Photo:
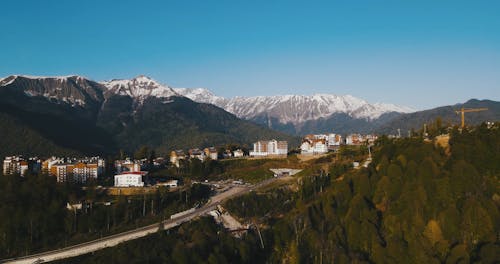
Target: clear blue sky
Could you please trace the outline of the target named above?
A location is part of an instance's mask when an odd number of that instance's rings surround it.
[[[42,1],[4,0],[1,4],[0,27],[0,77],[12,74],[51,75],[79,74],[95,80],[133,77],[142,73],[174,87],[205,87],[222,96],[326,93],[349,94],[374,102],[386,102],[409,106],[420,109],[461,102],[471,98],[500,100],[500,1],[461,0],[337,1],[237,1],[190,1],[58,1],[48,0]]]

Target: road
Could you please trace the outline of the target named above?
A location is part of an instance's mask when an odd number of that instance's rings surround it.
[[[211,198],[210,202],[190,213],[174,219],[169,219],[162,222],[146,226],[125,232],[109,236],[99,239],[56,250],[41,253],[17,258],[2,260],[0,263],[15,263],[19,264],[30,263],[40,263],[74,257],[94,252],[105,248],[112,247],[124,242],[140,238],[158,232],[161,226],[165,230],[173,228],[183,223],[203,215],[216,208],[217,205],[228,199],[247,193],[252,190],[268,184],[275,180],[275,178],[266,180],[255,185],[245,185],[233,186],[225,192],[217,194]]]

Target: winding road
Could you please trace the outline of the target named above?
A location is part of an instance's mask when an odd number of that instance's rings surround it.
[[[214,209],[225,200],[247,193],[252,190],[263,186],[272,182],[277,178],[272,178],[259,183],[255,185],[244,185],[232,186],[226,191],[213,196],[210,201],[202,207],[196,209],[192,212],[177,218],[165,220],[162,222],[142,227],[132,230],[91,241],[51,251],[16,258],[1,260],[0,263],[40,263],[64,259],[78,256],[94,252],[105,248],[112,247],[124,242],[140,238],[158,232],[160,228],[164,230],[173,228],[183,223],[205,214]]]

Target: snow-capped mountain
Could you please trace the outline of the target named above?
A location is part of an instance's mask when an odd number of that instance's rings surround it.
[[[207,103],[215,105],[221,107],[226,105],[229,100],[223,97],[216,96],[212,92],[207,89],[203,88],[174,88],[174,91],[178,94],[182,96],[186,97],[196,102]]]
[[[79,76],[51,77],[21,76],[15,75],[0,79],[0,151],[0,155],[23,154],[46,155],[51,154],[64,156],[68,153],[91,154],[115,154],[119,148],[131,153],[143,146],[147,146],[159,153],[164,153],[174,149],[184,149],[196,147],[221,146],[229,143],[248,144],[262,138],[276,138],[292,142],[295,138],[286,134],[271,130],[242,119],[214,105],[199,103],[179,95],[169,87],[142,76],[129,80],[117,80],[101,83],[91,81]]]
[[[28,97],[45,97],[49,101],[89,110],[88,113],[96,113],[103,109],[115,108],[119,104],[123,109],[134,108],[133,115],[152,98],[161,99],[157,102],[168,104],[181,97],[185,97],[199,103],[208,103],[219,107],[241,118],[265,125],[274,129],[293,134],[312,133],[316,131],[335,129],[342,132],[355,131],[361,131],[361,125],[368,130],[382,122],[386,122],[388,117],[392,117],[399,114],[413,112],[411,109],[390,104],[376,103],[372,104],[362,99],[349,95],[318,94],[312,95],[287,95],[226,98],[217,96],[207,89],[201,88],[174,88],[160,83],[146,76],[141,75],[131,79],[105,81],[98,83],[79,76],[45,77],[15,75],[0,79],[0,92],[10,90]],[[119,96],[132,98],[132,101],[120,101]]]
[[[17,92],[22,92],[29,97],[40,96],[59,103],[66,103],[75,106],[79,106],[83,107],[87,105],[102,101],[104,88],[99,84],[84,77],[75,75],[73,76],[64,76],[48,77],[21,75],[12,75],[0,80],[0,88],[7,89],[11,89]]]
[[[170,86],[163,85],[152,79],[143,75],[137,77],[129,80],[115,80],[100,82],[107,88],[109,93],[120,95],[127,95],[133,98],[141,101],[150,96],[162,98],[174,96],[179,96]]]
[[[311,120],[315,120],[328,117],[336,113],[345,113],[354,118],[373,120],[378,118],[385,113],[393,112],[404,113],[412,112],[413,110],[409,108],[388,104],[379,103],[371,104],[364,100],[350,95],[341,96],[332,94],[298,95],[268,96],[244,97],[236,97],[229,99],[216,96],[208,90],[200,88],[194,89],[174,89],[177,93],[198,102],[209,103],[214,104],[242,118],[249,119],[253,119],[262,116],[266,116],[270,118],[276,118],[279,122],[284,124],[289,123],[296,125]]]

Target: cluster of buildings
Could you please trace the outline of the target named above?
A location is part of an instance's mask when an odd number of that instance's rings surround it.
[[[90,179],[95,179],[104,173],[105,167],[105,160],[99,157],[71,158],[64,158],[52,157],[46,160],[42,160],[36,157],[25,158],[21,156],[9,156],[4,159],[3,164],[3,174],[20,174],[21,176],[25,176],[27,172],[36,173],[43,172],[55,177],[58,182],[62,182],[71,181],[77,183],[85,183]]]
[[[244,150],[238,149],[233,151],[227,150],[223,153],[219,153],[215,147],[210,147],[202,150],[197,148],[191,149],[186,153],[182,150],[175,150],[171,152],[170,157],[170,161],[173,166],[180,167],[180,160],[195,159],[199,159],[200,161],[204,161],[209,158],[212,160],[216,160],[220,157],[225,158],[241,158],[245,156]],[[273,139],[274,140],[263,141],[265,140],[258,141],[253,144],[253,150],[250,151],[249,156],[251,157],[286,156],[288,153],[288,145],[287,141],[280,141]]]
[[[272,140],[264,140],[258,141],[253,144],[253,150],[248,154],[252,157],[257,157],[278,156],[286,156],[288,153],[288,145],[287,141],[278,141],[274,139]]]
[[[342,136],[338,134],[329,133],[331,134],[327,134],[307,135],[303,138],[300,148],[301,150],[301,154],[321,154],[326,153],[330,150],[334,150],[339,147],[342,143]]]
[[[329,134],[324,134],[306,135],[303,139],[300,147],[301,151],[301,154],[309,155],[322,154],[338,149],[342,145],[352,145],[373,144],[377,137],[376,135],[372,135],[350,134],[344,138],[338,134],[331,133]]]
[[[214,160],[218,160],[219,154],[215,147],[210,147],[202,150],[198,148],[191,149],[186,153],[182,150],[175,150],[171,152],[170,157],[170,163],[179,168],[181,160],[192,159],[198,159],[203,162],[208,159]],[[240,149],[233,151],[227,150],[223,153],[221,153],[223,158],[230,158],[232,157],[239,158],[244,156],[244,152]]]
[[[85,183],[89,180],[97,178],[104,174],[105,168],[105,159],[98,157],[72,158],[64,158],[52,157],[42,162],[42,172],[45,172],[52,176],[56,177],[57,182],[65,182],[70,181],[76,183]]]
[[[113,163],[116,170],[116,175],[114,175],[114,187],[143,187],[145,184],[143,180],[144,176],[148,175],[148,170],[155,167],[159,167],[165,165],[166,161],[163,157],[154,158],[151,163],[148,159],[132,160],[129,158],[122,160],[117,160]],[[169,181],[161,185],[172,187],[177,186],[177,181],[173,180],[176,182]]]
[[[371,134],[366,135],[356,134],[351,134],[347,136],[346,137],[345,144],[348,145],[358,145],[367,144],[371,145],[375,142],[378,137],[378,136]]]

